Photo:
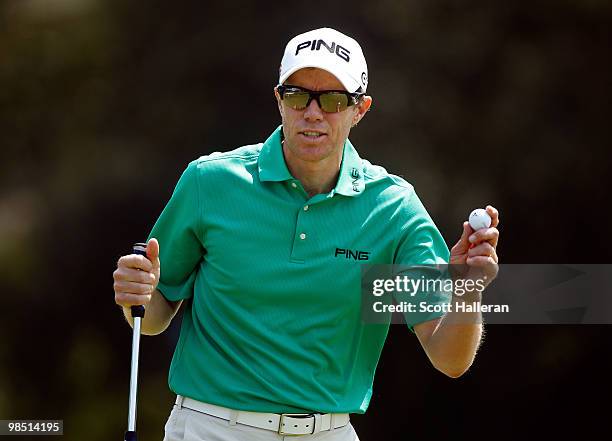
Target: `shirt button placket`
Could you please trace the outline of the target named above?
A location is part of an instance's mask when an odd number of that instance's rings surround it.
[[[311,238],[309,237],[311,224],[310,204],[303,204],[300,209],[298,207],[295,229],[295,235],[291,255],[291,259],[300,263],[305,263],[305,257],[308,253],[309,245]]]

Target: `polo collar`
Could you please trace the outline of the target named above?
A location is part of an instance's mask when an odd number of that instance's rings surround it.
[[[282,126],[279,126],[269,137],[264,143],[260,152],[258,163],[258,168],[260,181],[273,181],[277,182],[295,179],[293,178],[286,165],[281,145],[282,137]],[[338,180],[336,185],[329,196],[333,196],[336,193],[348,196],[357,196],[361,194],[365,188],[365,182],[362,161],[356,150],[347,138],[343,150],[343,157]]]
[[[287,167],[285,162],[281,143],[282,139],[282,124],[274,131],[264,143],[260,152],[258,162],[259,177],[260,181],[275,181],[277,182],[294,179]]]
[[[338,181],[333,192],[348,196],[359,196],[365,188],[365,181],[362,161],[352,143],[347,139],[344,146],[343,155]]]

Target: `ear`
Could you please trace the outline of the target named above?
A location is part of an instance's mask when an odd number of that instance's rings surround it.
[[[372,100],[371,96],[363,96],[360,102],[357,107],[357,111],[354,116],[352,123],[353,126],[356,126],[370,109],[372,104]]]
[[[274,93],[277,103],[277,104],[281,118],[283,115],[283,110],[281,101],[282,101],[279,93],[276,86],[275,88],[274,86]]]

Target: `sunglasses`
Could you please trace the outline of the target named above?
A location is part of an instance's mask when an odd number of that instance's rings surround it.
[[[320,108],[325,112],[330,113],[337,113],[345,110],[350,106],[357,104],[361,96],[366,95],[362,93],[350,93],[346,91],[338,91],[332,90],[315,92],[301,87],[288,85],[279,85],[276,88],[281,98],[287,105],[295,110],[303,110],[307,108],[313,99],[315,99]]]

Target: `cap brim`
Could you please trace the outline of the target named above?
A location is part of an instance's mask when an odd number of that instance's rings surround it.
[[[279,84],[283,84],[287,78],[300,69],[309,68],[318,68],[326,71],[335,76],[343,85],[348,92],[353,93],[357,91],[361,87],[360,83],[346,72],[339,70],[336,64],[332,64],[320,63],[316,64],[312,63],[305,63],[294,66],[282,74],[279,78]]]

